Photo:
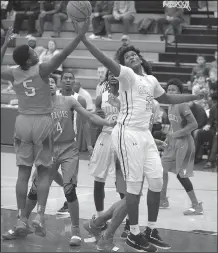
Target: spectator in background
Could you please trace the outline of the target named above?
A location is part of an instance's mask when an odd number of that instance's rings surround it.
[[[19,34],[22,25],[24,20],[28,20],[28,33],[26,37],[28,38],[29,37],[36,31],[35,25],[38,18],[40,12],[40,8],[39,1],[19,1],[19,4],[16,4],[14,8],[14,9],[16,12],[15,18],[13,26],[13,33],[14,33],[13,37],[17,37]]]
[[[95,8],[94,6],[94,11],[92,20],[93,34],[92,34],[88,37],[91,39],[96,39],[106,35],[105,25],[104,16],[107,15],[111,15],[113,11],[113,9],[114,1],[96,1]]]
[[[68,1],[40,1],[40,10],[41,12],[39,16],[39,26],[38,31],[35,35],[35,37],[41,37],[44,31],[44,25],[46,21],[52,22],[53,28],[53,34],[50,36],[55,38],[60,37],[61,27],[64,21],[65,22],[68,18],[68,16],[66,11],[66,7],[68,3]]]
[[[122,22],[123,24],[123,33],[124,35],[128,35],[128,33],[129,29],[135,18],[136,11],[135,6],[135,2],[133,1],[114,1],[114,4],[113,11],[112,15],[105,15],[104,17],[107,36],[107,37],[105,38],[112,39],[111,24],[112,23]]]
[[[173,34],[175,34],[176,35],[181,33],[182,29],[181,24],[184,23],[183,9],[174,7],[173,8],[165,7],[164,10],[165,14],[165,18],[161,18],[157,20],[157,32],[160,34],[162,34],[161,39],[162,40],[164,40],[165,39],[167,43],[167,36],[170,32],[172,29]],[[165,30],[165,26],[167,26],[166,28]]]
[[[114,59],[115,59],[115,61],[119,62],[118,58],[119,59],[120,52],[125,48],[131,45],[131,43],[130,39],[128,35],[123,35],[121,38],[121,42],[122,44],[120,48],[116,51]]]
[[[7,9],[9,2],[10,1],[1,1],[1,19],[7,19]]]
[[[211,62],[210,67],[212,70],[213,68],[217,69],[217,49],[214,54],[215,61]]]
[[[76,81],[73,85],[73,90],[86,100],[86,105],[87,105],[86,109],[89,111],[93,111],[94,110],[94,106],[93,103],[92,98],[89,92],[81,87],[81,85],[79,81]]]
[[[47,49],[45,49],[44,53],[43,51],[39,58],[39,62],[46,62],[48,61],[54,56],[60,52],[56,47],[56,45],[55,41],[51,40],[48,43]],[[61,64],[56,71],[53,72],[54,74],[61,75],[61,74],[63,71],[62,64]]]
[[[105,92],[107,86],[107,82],[105,81],[106,75],[106,71],[107,71],[105,67],[104,66],[100,66],[99,68],[98,66],[97,73],[99,80],[99,82],[96,87],[96,97],[100,95],[104,92]]]
[[[36,46],[36,39],[35,37],[31,37],[28,39],[28,43],[29,47],[30,47],[35,51],[39,58],[40,58],[41,54],[47,50],[42,46]]]

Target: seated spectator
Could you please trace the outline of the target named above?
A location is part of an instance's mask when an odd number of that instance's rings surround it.
[[[94,11],[92,20],[93,34],[91,34],[89,38],[92,39],[96,39],[106,35],[105,25],[104,18],[102,18],[106,15],[111,15],[113,11],[113,7],[114,1],[96,1],[95,8],[94,6]]]
[[[73,90],[86,100],[87,107],[85,108],[89,111],[93,111],[94,109],[94,105],[92,99],[92,98],[89,92],[82,88],[80,83],[81,82],[77,81],[73,84]]]
[[[28,20],[28,33],[26,37],[30,37],[36,30],[35,27],[36,21],[38,18],[40,11],[39,1],[19,1],[19,4],[15,5],[14,9],[16,12],[15,18],[13,26],[13,30],[14,34],[13,37],[17,37],[19,34],[22,25],[24,20]]]
[[[207,125],[202,128],[204,129],[199,130],[197,136],[196,135],[197,140],[196,155],[196,160],[201,160],[201,155],[199,151],[200,151],[201,147],[205,142],[209,143],[208,147],[209,151],[209,155],[207,163],[204,168],[213,168],[216,166],[217,146],[217,90],[217,85],[214,89],[210,89],[210,95],[212,99],[212,105],[210,109],[209,116],[208,124]]]
[[[121,51],[125,48],[131,45],[131,43],[130,39],[128,35],[123,35],[121,38],[121,42],[122,44],[120,48],[116,51],[114,59],[118,62],[119,56]]]
[[[123,28],[123,33],[124,35],[128,35],[128,33],[129,29],[135,18],[136,11],[135,8],[135,2],[133,1],[114,1],[114,4],[113,11],[112,15],[105,15],[104,17],[107,36],[108,39],[112,39],[111,24],[112,23],[118,23],[122,22],[124,27]]]
[[[212,70],[213,68],[217,69],[217,49],[214,54],[215,61],[211,62],[210,67]]]
[[[170,32],[172,29],[173,34],[175,34],[176,35],[181,33],[182,29],[182,28],[181,24],[184,23],[184,19],[183,10],[182,8],[172,7],[174,8],[164,7],[165,17],[157,20],[157,32],[160,34],[162,34],[161,39],[162,40],[168,40],[167,36]],[[167,26],[166,30],[165,27],[165,26]]]
[[[61,28],[64,21],[65,22],[68,18],[68,16],[66,11],[66,7],[68,3],[68,1],[41,1],[40,6],[40,10],[41,12],[39,16],[39,26],[38,31],[35,35],[35,37],[41,37],[44,31],[44,26],[45,22],[49,21],[52,22],[53,28],[53,34],[50,36],[55,38],[60,37]]]
[[[47,49],[45,49],[44,53],[43,51],[39,58],[39,62],[42,63],[40,62],[45,62],[49,61],[52,57],[58,53],[60,52],[58,51],[60,50],[56,49],[56,46],[55,41],[51,40],[48,43]],[[63,71],[62,64],[61,64],[56,71],[52,72],[55,74],[61,75],[62,71]]]
[[[1,21],[3,19],[7,19],[7,9],[9,2],[10,1],[1,1]]]
[[[40,59],[41,54],[45,51],[47,50],[42,46],[36,46],[36,38],[34,37],[30,37],[28,40],[28,43],[29,47],[33,48],[31,49],[35,49],[34,50]]]
[[[209,72],[210,68],[209,67],[206,63],[205,57],[202,55],[198,55],[196,59],[197,64],[196,64],[192,70],[191,77],[191,81],[190,81],[187,83],[189,87],[189,90],[192,90],[192,88],[194,85],[196,81],[197,76],[200,74],[202,74],[207,77],[209,76]]]
[[[100,66],[99,68],[98,66],[97,73],[99,80],[99,82],[96,87],[96,97],[100,95],[106,90],[107,82],[105,80],[106,72],[106,68],[104,66]]]

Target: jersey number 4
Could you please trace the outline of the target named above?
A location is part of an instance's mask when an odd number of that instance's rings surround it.
[[[32,82],[32,80],[26,80],[28,81],[24,81],[23,84],[23,86],[29,91],[25,91],[26,96],[35,96],[36,92],[34,87],[28,87],[27,84]]]
[[[57,131],[61,133],[63,132],[63,130],[61,126],[60,122],[57,122]]]

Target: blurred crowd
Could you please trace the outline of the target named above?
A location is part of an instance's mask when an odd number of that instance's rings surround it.
[[[28,45],[35,50],[41,62],[50,60],[53,56],[59,52],[53,39],[60,37],[62,27],[64,23],[68,18],[66,10],[67,1],[7,1],[1,1],[1,21],[5,19],[14,20],[13,26],[14,38],[20,34],[22,25],[24,20],[28,21],[28,28],[27,33]],[[197,130],[193,131],[193,135],[196,146],[196,163],[202,160],[202,157],[206,154],[208,158],[205,168],[210,168],[215,166],[217,157],[217,50],[214,53],[214,61],[208,63],[203,55],[198,55],[196,59],[196,64],[190,74],[190,80],[187,84],[190,92],[195,95],[203,92],[205,95],[203,99],[199,101],[194,101],[193,106],[198,106],[196,112],[202,121]],[[114,59],[117,60],[121,51],[132,44],[129,32],[136,16],[135,1],[96,1],[93,11],[92,24],[93,32],[90,36],[90,39],[105,39],[110,40],[113,36],[110,24],[119,23],[123,24],[123,34],[120,40],[120,46],[114,54]],[[168,41],[168,34],[176,33],[177,34],[181,33],[184,22],[183,9],[165,7],[165,17],[155,20],[148,19],[139,21],[139,30],[146,34],[152,28],[155,32],[161,35],[161,39]],[[169,130],[169,121],[167,117],[167,109],[162,107],[156,100],[154,103],[155,111],[153,117],[153,126],[152,133],[155,138],[164,141]],[[108,89],[108,70],[103,66],[99,66],[97,70],[97,75],[99,80],[96,86],[95,98]],[[91,94],[86,89],[82,88],[81,82],[74,80],[73,91],[79,93],[86,101],[87,110],[94,112],[95,108]],[[44,23],[51,22],[53,31],[46,47],[37,45],[37,38],[43,36],[44,30]],[[53,74],[60,89],[60,79],[63,72],[63,67],[62,65],[57,68]],[[6,80],[1,80],[2,83],[6,83],[6,88],[1,92],[6,93],[13,93],[13,85]],[[6,29],[1,22],[1,38],[4,39],[4,34]],[[16,106],[17,102],[16,98],[10,101],[11,105]],[[182,82],[177,79],[171,79],[167,83]],[[36,20],[39,26],[36,27]]]

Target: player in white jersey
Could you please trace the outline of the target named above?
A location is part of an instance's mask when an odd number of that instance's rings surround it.
[[[101,215],[104,209],[104,199],[105,195],[104,188],[106,179],[109,173],[113,177],[115,177],[115,162],[114,153],[112,149],[111,131],[114,129],[111,127],[104,126],[95,144],[94,150],[89,163],[89,169],[90,173],[94,178],[94,200],[97,213],[97,216]],[[107,73],[110,88],[96,98],[96,112],[102,110],[106,120],[116,120],[119,112],[118,108],[110,104],[110,96],[118,96],[119,83],[111,73]]]
[[[149,129],[149,124],[152,111],[152,102],[155,97],[160,103],[173,104],[181,103],[199,99],[201,96],[185,95],[172,95],[166,94],[164,90],[154,76],[143,74],[142,65],[143,59],[139,51],[132,46],[123,49],[119,57],[119,64],[107,56],[87,39],[84,35],[82,41],[89,51],[106,67],[112,72],[119,81],[120,108],[120,112],[118,117],[117,124],[113,130],[112,135],[113,144],[121,164],[121,166],[127,185],[126,202],[130,224],[130,233],[127,238],[126,243],[131,249],[135,249],[143,251],[156,251],[156,246],[162,248],[171,248],[160,237],[156,228],[156,223],[159,209],[160,197],[163,181],[163,170],[157,147]],[[141,234],[138,223],[140,195],[145,175],[149,186],[147,198],[148,214],[148,228]],[[81,34],[81,23],[73,23],[78,34]]]

